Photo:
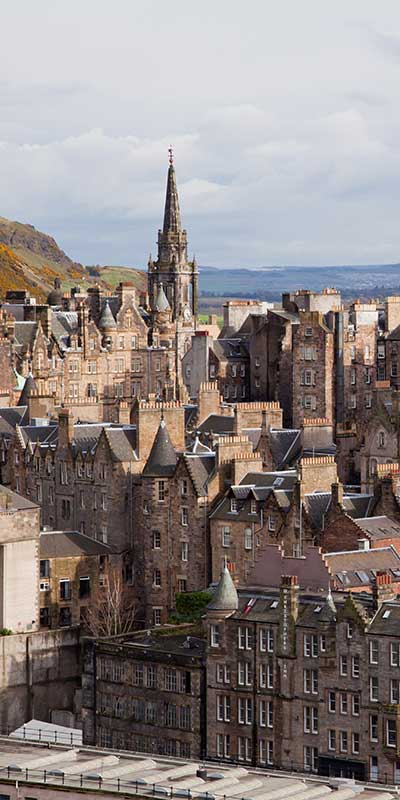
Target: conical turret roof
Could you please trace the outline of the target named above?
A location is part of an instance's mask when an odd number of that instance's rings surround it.
[[[163,284],[160,282],[158,286],[158,291],[155,306],[155,310],[158,312],[166,312],[171,310],[170,304],[164,291]]]
[[[177,455],[170,439],[166,425],[162,418],[147,461],[142,474],[145,477],[168,477],[172,475],[175,469],[177,461]]]
[[[99,329],[103,330],[107,330],[114,329],[117,327],[115,319],[110,308],[108,300],[107,299],[101,314],[98,325]]]
[[[330,622],[336,619],[337,611],[335,603],[332,596],[330,587],[329,587],[326,599],[318,618],[322,621]]]
[[[209,610],[216,611],[236,611],[238,608],[238,594],[227,566],[225,565],[221,573],[221,576],[214,596],[208,607]]]
[[[170,161],[168,172],[167,183],[165,207],[163,227],[163,233],[177,233],[181,231],[181,222],[179,202],[176,180],[175,170],[172,162]]]
[[[31,372],[30,372],[27,377],[24,384],[20,397],[18,404],[20,406],[26,406],[28,402],[28,398],[29,398],[32,392],[36,391],[37,387],[33,376]]]

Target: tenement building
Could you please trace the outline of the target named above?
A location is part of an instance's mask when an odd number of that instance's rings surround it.
[[[279,592],[268,590],[260,583],[259,572],[249,576],[246,588],[237,591],[228,571],[225,567],[216,593],[207,611],[207,757],[227,759],[255,766],[268,766],[385,782],[397,783],[400,777],[399,736],[400,637],[399,632],[400,608],[387,574],[377,573],[373,595],[331,595],[328,576],[326,585],[313,593],[293,574],[283,575]]]
[[[185,758],[204,758],[206,743],[205,690],[205,639],[195,636],[189,627],[187,632],[155,631],[95,640],[87,639],[84,646],[82,685],[83,692],[82,703],[83,733],[85,744]]]

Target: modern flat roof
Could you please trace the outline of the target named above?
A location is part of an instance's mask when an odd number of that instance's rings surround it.
[[[103,794],[113,794],[117,791],[127,795],[187,798],[195,800],[210,800],[222,798],[229,800],[268,800],[270,793],[281,798],[292,795],[299,800],[307,800],[311,788],[319,788],[318,800],[326,800],[331,793],[334,781],[311,775],[240,766],[228,765],[222,762],[200,762],[150,755],[116,751],[91,747],[73,747],[50,745],[43,746],[31,741],[20,742],[9,737],[0,737],[0,785],[37,784],[54,794],[54,790],[78,789],[81,794],[101,790]],[[359,782],[343,781],[341,786],[363,800],[376,797],[378,786],[367,786]],[[394,800],[394,794],[385,786],[384,800]],[[206,772],[201,777],[196,773],[200,768]]]

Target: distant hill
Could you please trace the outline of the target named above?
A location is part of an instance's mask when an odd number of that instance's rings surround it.
[[[59,278],[64,292],[76,284],[84,288],[91,285],[99,284],[105,289],[113,289],[121,281],[131,281],[139,291],[145,291],[147,283],[145,272],[125,267],[86,267],[70,258],[58,245],[54,238],[47,234],[37,230],[34,226],[10,220],[0,216],[0,298],[4,298],[7,289],[27,290],[40,301],[44,301],[54,284],[54,279]]]
[[[87,267],[88,273],[94,278],[97,276],[104,282],[113,289],[117,286],[119,282],[129,282],[133,283],[139,292],[145,292],[147,289],[147,272],[128,266],[97,266],[95,267]]]

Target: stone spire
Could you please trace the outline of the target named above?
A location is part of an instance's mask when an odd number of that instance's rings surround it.
[[[102,312],[98,324],[99,329],[105,331],[117,328],[116,322],[109,305],[109,301],[107,299]]]
[[[180,213],[179,202],[175,171],[173,163],[173,159],[172,148],[169,148],[169,167],[168,171],[166,195],[164,216],[163,229],[163,234],[174,233],[179,233],[182,229]]]
[[[175,471],[177,460],[177,455],[170,439],[164,419],[162,418],[147,461],[142,473],[143,477],[171,477]]]

